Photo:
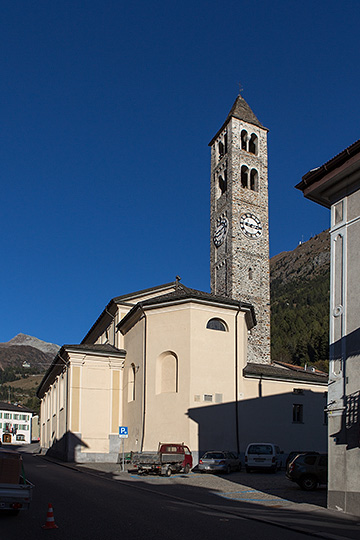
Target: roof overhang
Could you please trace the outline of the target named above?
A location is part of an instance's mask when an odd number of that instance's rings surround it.
[[[243,370],[243,376],[247,378],[274,381],[291,382],[291,383],[314,384],[327,387],[328,383],[328,376],[325,374],[321,374],[310,372],[304,370],[300,371],[296,369],[287,369],[283,367],[279,367],[274,364],[268,364],[248,363]]]
[[[214,297],[214,299],[195,297],[197,296],[190,296],[188,297],[173,299],[167,299],[161,302],[158,298],[153,303],[147,302],[140,302],[118,323],[117,327],[120,332],[124,335],[143,317],[145,312],[150,310],[193,304],[204,305],[236,311],[244,312],[247,325],[249,330],[256,325],[256,318],[254,309],[251,304],[240,302],[227,302],[225,298]]]
[[[329,208],[339,200],[354,192],[360,188],[360,140],[359,140],[342,152],[323,165],[307,173],[302,177],[302,181],[295,186],[295,188],[301,190],[305,197],[323,206]]]

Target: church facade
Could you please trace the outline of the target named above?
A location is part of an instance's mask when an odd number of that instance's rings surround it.
[[[196,460],[205,450],[226,449],[242,454],[249,442],[268,440],[280,445],[285,452],[300,448],[326,449],[326,420],[323,413],[326,402],[327,375],[270,361],[270,331],[266,128],[261,125],[243,98],[239,95],[222,127],[211,141],[211,294],[192,289],[177,281],[114,298],[107,305],[79,345],[63,345],[37,390],[41,403],[41,446],[67,461],[117,461],[120,448],[119,427],[129,428],[124,451],[156,450],[159,442],[183,442],[190,447]]]

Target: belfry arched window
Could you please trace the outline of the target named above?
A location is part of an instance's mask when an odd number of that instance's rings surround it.
[[[226,168],[220,176],[219,174],[219,187],[222,195],[223,194],[227,191],[227,171]]]
[[[252,169],[250,173],[250,189],[253,191],[258,191],[258,171],[257,173],[256,169]]]
[[[249,170],[247,166],[245,165],[244,164],[241,168],[241,185],[243,188],[247,188],[248,186],[248,182]]]
[[[247,151],[248,149],[248,134],[246,130],[242,130],[241,133],[241,149]]]
[[[224,145],[222,141],[220,141],[218,145],[219,157],[220,160],[224,155],[225,153],[225,150]]]
[[[258,153],[258,137],[253,133],[250,138],[249,143],[249,152],[254,154],[257,155]]]

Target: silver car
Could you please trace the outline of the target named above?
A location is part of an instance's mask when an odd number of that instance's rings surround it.
[[[198,468],[200,472],[220,472],[229,474],[232,471],[241,471],[241,463],[240,458],[233,453],[228,451],[208,451],[203,455],[199,461]]]

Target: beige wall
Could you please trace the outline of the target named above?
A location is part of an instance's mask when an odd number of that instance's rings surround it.
[[[68,452],[73,454],[73,458],[79,461],[88,459],[87,454],[110,454],[110,437],[118,438],[118,429],[122,419],[122,405],[121,398],[123,361],[119,358],[99,355],[69,353],[68,357],[69,361],[65,373],[57,377],[49,387],[42,400],[41,409],[41,443],[44,448],[51,448],[54,452],[62,455]]]
[[[125,337],[126,353],[126,359],[124,371],[124,382],[121,396],[124,414],[123,413],[122,425],[129,427],[129,438],[124,441],[126,451],[132,450],[139,451],[141,446],[143,431],[143,409],[144,405],[143,401],[144,377],[144,358],[145,336],[145,319],[143,318],[139,323],[128,332]],[[129,386],[130,372],[132,364],[135,366],[135,400],[129,400]]]
[[[124,335],[124,342],[127,353],[124,379],[125,383],[123,394],[125,425],[129,425],[129,438],[125,443],[126,450],[139,450],[143,441],[143,450],[155,450],[160,442],[184,442],[197,452],[199,444],[199,426],[196,419],[189,417],[189,409],[194,408],[204,409],[218,401],[222,403],[235,403],[235,327],[237,318],[238,334],[239,382],[241,378],[241,371],[245,364],[247,331],[244,313],[230,308],[213,307],[202,304],[189,302],[178,305],[151,309],[146,312],[146,367],[145,431],[143,436],[143,413],[144,351],[139,345],[145,343],[145,317]],[[177,363],[177,388],[170,392],[161,390],[161,368],[163,359],[174,358]],[[139,367],[135,402],[128,403],[126,383],[131,363],[135,363]],[[212,318],[219,318],[225,322],[228,328],[228,332],[206,329],[207,322]],[[224,424],[223,432],[228,428]],[[212,401],[205,401],[206,397]]]

